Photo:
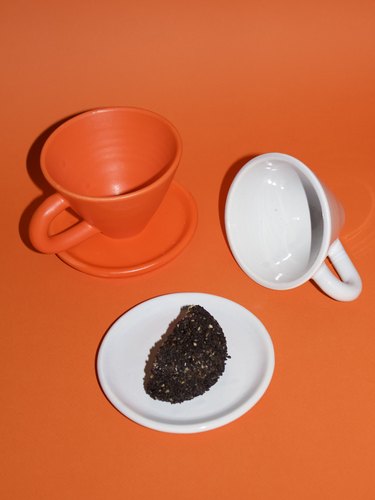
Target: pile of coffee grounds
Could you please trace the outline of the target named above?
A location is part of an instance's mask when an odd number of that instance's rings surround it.
[[[175,404],[192,399],[204,393],[214,385],[223,373],[228,355],[226,339],[221,327],[209,312],[199,305],[190,305],[182,308],[179,316],[171,324],[169,329],[159,342],[152,348],[145,370],[144,386],[146,393],[154,399]]]

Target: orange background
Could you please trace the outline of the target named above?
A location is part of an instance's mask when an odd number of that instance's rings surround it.
[[[375,95],[375,2],[346,0],[303,2],[295,0],[121,1],[25,1],[4,1],[0,7],[1,93],[1,227],[2,233],[1,424],[2,436],[0,496],[5,499],[206,499],[375,499],[375,344],[374,323],[375,171],[374,167]],[[37,167],[44,131],[59,120],[89,108],[113,105],[142,106],[170,118],[181,134],[185,150],[176,178],[193,194],[200,214],[196,234],[184,252],[169,264],[149,274],[118,280],[97,279],[74,270],[55,257],[38,254],[30,248],[26,232],[31,213],[48,191]],[[274,377],[266,394],[251,411],[227,426],[205,433],[190,435],[165,434],[140,427],[117,412],[105,398],[96,380],[95,357],[100,342],[111,323],[133,305],[157,295],[180,291],[206,292],[224,296],[245,306],[263,321],[274,342],[276,361]],[[364,280],[364,292],[352,303],[333,302],[310,283],[290,291],[276,293],[252,282],[237,266],[226,244],[221,221],[225,195],[233,175],[251,155],[278,150],[295,156],[310,166],[343,203],[347,217],[341,239]]]

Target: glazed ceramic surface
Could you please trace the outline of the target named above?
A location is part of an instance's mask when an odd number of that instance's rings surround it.
[[[90,275],[106,278],[122,278],[145,273],[156,269],[166,264],[176,257],[188,244],[195,233],[198,217],[196,205],[194,199],[187,190],[173,180],[166,195],[145,229],[131,238],[118,239],[109,237],[99,233],[75,246],[57,254],[62,261],[75,269]],[[51,230],[56,234],[77,223],[77,217],[67,211],[63,211],[51,224]]]
[[[269,153],[257,157],[249,161],[238,173],[232,184],[227,197],[225,219],[228,239],[233,255],[243,270],[253,279],[261,285],[278,290],[283,290],[297,287],[312,278],[328,294],[338,300],[353,300],[361,293],[361,279],[342,246],[337,238],[344,220],[344,210],[332,194],[302,162],[288,155],[277,153]],[[338,280],[328,269],[324,261],[329,256],[342,279]]]
[[[83,113],[67,121],[53,132],[44,145],[41,156],[42,171],[46,179],[55,189],[56,193],[45,200],[35,213],[30,223],[30,238],[36,248],[42,252],[55,253],[67,250],[99,232],[113,238],[124,238],[134,236],[144,228],[161,203],[175,174],[181,155],[181,139],[174,126],[162,117],[152,112],[138,108],[116,107],[97,109]],[[70,207],[84,220],[75,226],[52,238],[49,234],[50,224],[60,213]]]

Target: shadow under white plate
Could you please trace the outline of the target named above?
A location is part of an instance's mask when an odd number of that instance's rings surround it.
[[[272,378],[274,367],[274,352],[271,339],[263,324],[248,310],[236,303],[225,298],[203,293],[175,293],[161,296],[151,299],[136,306],[120,317],[110,328],[104,338],[100,347],[97,360],[97,372],[102,389],[111,403],[123,414],[137,423],[155,430],[174,433],[192,433],[206,431],[225,425],[241,416],[257,403],[266,390]],[[144,390],[144,369],[150,350],[166,331],[169,325],[179,314],[181,307],[192,304],[203,306],[221,325],[227,340],[229,356],[224,373],[215,385],[202,395],[180,404],[174,404],[153,400]]]

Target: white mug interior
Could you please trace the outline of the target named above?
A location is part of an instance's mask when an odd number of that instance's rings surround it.
[[[247,275],[260,284],[269,288],[280,290],[294,288],[309,280],[319,268],[327,255],[331,236],[331,216],[328,202],[323,187],[312,171],[296,158],[278,153],[268,153],[250,160],[240,171],[235,178],[228,193],[225,212],[225,222],[228,241],[235,259]]]

